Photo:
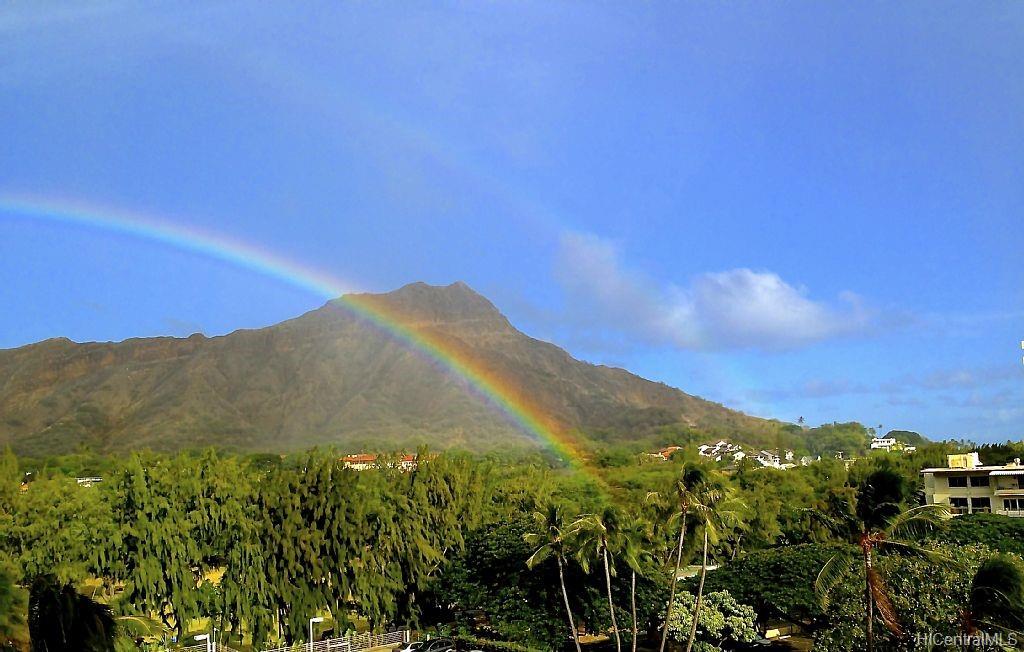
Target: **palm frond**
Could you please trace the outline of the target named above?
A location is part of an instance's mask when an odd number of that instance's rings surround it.
[[[147,637],[158,636],[162,634],[166,631],[164,626],[156,619],[144,616],[134,615],[126,615],[116,617],[117,627],[122,631],[132,637]]]
[[[552,555],[553,549],[548,545],[543,545],[538,548],[534,552],[526,561],[527,567],[531,569],[542,563]]]
[[[887,523],[886,532],[889,537],[896,538],[917,538],[940,527],[947,521],[952,518],[952,514],[948,506],[939,504],[929,504],[918,506],[898,513]]]
[[[645,497],[645,503],[649,504],[660,505],[664,504],[664,499],[663,495],[659,492],[655,491],[649,491]]]
[[[868,585],[879,616],[882,622],[890,632],[898,636],[902,635],[902,629],[895,610],[882,577],[875,568],[868,569]]]
[[[839,552],[834,555],[825,563],[818,575],[814,584],[815,593],[824,608],[828,607],[832,592],[835,588],[849,573],[855,561],[853,555],[848,552]]]
[[[856,520],[852,515],[841,512],[837,514],[829,513],[819,509],[809,508],[803,508],[803,513],[809,517],[811,521],[816,523],[823,527],[831,534],[845,538],[849,533],[858,529],[858,525]]]
[[[957,564],[953,559],[947,556],[940,551],[926,545],[920,545],[912,542],[884,539],[876,541],[876,547],[881,554],[894,554],[909,557],[918,557],[936,565],[956,566]]]
[[[991,630],[995,630],[1005,634],[1008,636],[1014,636],[1019,641],[1024,640],[1024,631],[1013,628],[1000,623],[985,619],[976,619],[975,623]]]

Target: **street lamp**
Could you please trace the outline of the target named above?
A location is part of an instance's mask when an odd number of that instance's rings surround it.
[[[195,635],[194,638],[197,641],[206,641],[206,648],[207,652],[211,652],[211,640],[209,634],[202,634],[198,635]]]
[[[314,623],[320,623],[324,622],[324,617],[314,617],[309,619],[309,651],[313,652],[313,627]]]

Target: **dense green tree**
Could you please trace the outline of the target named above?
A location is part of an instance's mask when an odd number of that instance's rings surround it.
[[[180,636],[184,634],[190,621],[202,615],[200,600],[202,584],[208,581],[207,574],[221,562],[210,545],[212,538],[220,535],[220,530],[230,526],[214,506],[222,496],[217,491],[220,460],[211,453],[198,460],[185,456],[152,459],[134,455],[117,476],[105,483],[114,512],[115,528],[103,549],[103,560],[112,579],[124,582],[127,600],[143,611],[154,613]]]
[[[532,455],[472,457],[456,454],[428,455],[415,471],[400,472],[385,455],[378,470],[358,472],[345,468],[336,452],[318,451],[291,456],[239,456],[206,452],[106,458],[85,451],[54,460],[31,462],[32,481],[22,488],[24,462],[0,453],[0,552],[11,556],[17,583],[45,571],[89,590],[123,620],[155,617],[180,634],[202,618],[249,644],[304,641],[310,615],[330,615],[338,632],[362,622],[378,628],[395,621],[428,627],[453,621],[470,628],[484,618],[488,634],[543,648],[562,648],[569,614],[574,631],[611,632],[617,641],[667,634],[659,610],[669,602],[689,614],[701,602],[695,623],[704,622],[704,594],[727,589],[761,618],[791,618],[821,633],[822,646],[847,634],[866,648],[867,633],[842,632],[843,622],[866,614],[843,612],[849,599],[868,605],[861,536],[870,535],[872,566],[904,631],[952,631],[968,604],[968,590],[926,559],[899,556],[901,542],[916,546],[913,537],[893,538],[919,485],[919,469],[947,446],[926,444],[914,455],[874,455],[851,466],[830,459],[784,472],[741,465],[729,475],[716,465],[700,466],[689,452],[666,462],[620,450],[607,454],[594,474],[580,474],[553,459]],[[932,534],[950,557],[980,538],[1005,551],[1019,550],[1021,535],[1014,520],[981,514],[955,520],[947,533]],[[562,514],[587,514],[571,526],[561,521],[562,565],[555,555],[523,564],[542,543],[527,544],[526,534],[547,531],[529,519],[546,502],[558,503]],[[704,527],[699,493],[713,487],[746,502],[741,525]],[[799,570],[852,554],[859,561],[833,590],[827,611],[810,597],[816,576]],[[686,584],[694,603],[677,605],[676,579],[696,555],[725,565]],[[94,487],[80,487],[68,474],[101,474],[105,480]],[[931,592],[916,585],[928,581],[929,571],[948,588]],[[873,634],[881,642],[902,644],[902,639],[884,629]],[[796,542],[830,542],[826,545],[792,546]]]
[[[707,576],[707,591],[727,591],[743,603],[753,606],[762,627],[772,620],[782,620],[800,624],[803,628],[812,631],[822,626],[825,612],[814,590],[814,583],[820,570],[845,544],[835,542],[826,544],[802,544],[777,547],[744,553]],[[696,591],[696,579],[687,581],[687,590]]]
[[[8,516],[8,526],[0,531],[0,546],[16,559],[22,574],[21,580],[26,582],[38,574],[52,574],[62,581],[77,581],[99,574],[107,544],[116,533],[110,508],[98,487],[82,488],[73,479],[56,476],[36,479],[14,497],[12,511]]]
[[[961,545],[983,544],[997,551],[1024,555],[1024,519],[1007,517],[1001,515],[985,513],[963,514],[950,521],[947,527],[933,533],[932,537],[937,541]]]
[[[0,650],[6,650],[13,647],[14,638],[19,627],[24,624],[25,602],[25,597],[23,592],[17,584],[17,573],[12,563],[0,555]]]
[[[820,455],[824,457],[832,457],[838,452],[842,452],[848,455],[863,455],[868,450],[870,435],[867,429],[862,424],[855,422],[826,424],[803,431],[803,437],[809,451],[813,455]]]

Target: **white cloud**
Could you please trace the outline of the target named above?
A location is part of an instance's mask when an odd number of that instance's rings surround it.
[[[691,349],[761,348],[766,349],[793,348],[836,337],[862,332],[870,326],[870,317],[858,296],[848,292],[841,293],[834,302],[817,301],[808,297],[806,289],[788,284],[775,273],[742,268],[698,275],[682,286],[658,282],[626,266],[618,249],[612,242],[587,233],[567,232],[562,238],[558,273],[574,310],[584,325],[609,328],[651,342]]]

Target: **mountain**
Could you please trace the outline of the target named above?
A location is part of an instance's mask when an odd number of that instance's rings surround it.
[[[301,316],[267,328],[237,331],[224,336],[134,338],[119,343],[76,343],[63,337],[0,352],[0,442],[23,454],[55,454],[86,445],[101,452],[144,448],[168,450],[214,445],[238,450],[287,451],[321,444],[350,448],[390,449],[424,444],[480,450],[521,445],[535,441],[471,387],[432,359],[353,314],[336,300]],[[618,369],[578,361],[560,348],[520,333],[488,300],[461,282],[443,287],[415,283],[386,294],[354,296],[356,302],[390,314],[418,336],[429,338],[482,368],[512,394],[528,401],[560,428],[586,440],[629,442],[657,433],[699,430],[702,435],[730,435],[739,441],[772,443],[780,424],[755,418]]]

